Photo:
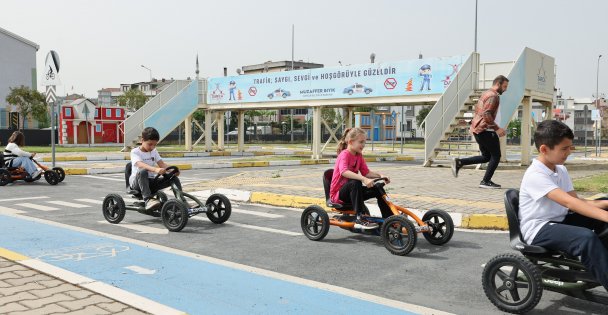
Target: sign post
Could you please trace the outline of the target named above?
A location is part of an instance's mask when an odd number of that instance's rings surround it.
[[[596,109],[592,109],[594,110],[591,110],[591,117],[592,121],[595,121],[594,133],[595,135],[595,147],[596,157],[599,156],[600,152],[599,146],[602,146],[599,142],[600,139],[601,141],[601,130],[600,128],[598,132],[598,128],[600,125],[601,119],[600,114],[600,110]]]
[[[46,86],[46,98],[47,104],[49,104],[51,108],[51,135],[52,157],[52,167],[55,167],[56,160],[55,157],[55,145],[56,141],[55,137],[55,133],[58,129],[56,126],[55,112],[56,94],[56,85],[60,85],[58,74],[60,63],[58,55],[55,51],[51,50],[46,57],[44,75],[41,85]]]
[[[371,130],[370,134],[371,138],[372,151],[374,151],[374,109],[370,110],[370,132]]]
[[[392,140],[392,151],[396,150],[395,149],[395,141],[396,135],[397,121],[396,117],[397,113],[393,110],[391,114],[391,117],[393,121],[393,127],[394,125]]]

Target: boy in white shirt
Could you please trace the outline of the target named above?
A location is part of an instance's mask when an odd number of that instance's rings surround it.
[[[566,168],[563,164],[571,152],[572,146],[573,132],[568,126],[560,122],[552,120],[548,120],[540,123],[534,135],[535,144],[539,154],[527,170],[522,180],[520,191],[519,208],[520,226],[525,243],[567,253],[573,256],[580,256],[582,262],[586,267],[604,287],[608,290],[608,243],[598,238],[597,234],[607,227],[608,215],[608,200],[586,200],[578,198]]]
[[[140,191],[145,202],[145,210],[153,210],[159,206],[160,201],[152,197],[153,193],[170,186],[170,182],[162,180],[162,176],[159,180],[154,180],[155,174],[165,174],[168,165],[163,161],[155,147],[160,139],[157,129],[150,127],[146,127],[142,132],[142,142],[140,146],[131,150],[131,155],[132,171],[129,181],[131,188]],[[173,180],[177,187],[181,190],[181,183],[176,176]]]

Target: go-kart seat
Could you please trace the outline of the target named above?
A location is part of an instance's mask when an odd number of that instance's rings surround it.
[[[132,173],[132,163],[128,162],[125,167],[125,178],[126,190],[127,194],[130,194],[138,198],[142,198],[141,192],[139,190],[133,189],[130,186],[129,179]]]
[[[328,169],[324,172],[323,177],[323,184],[325,193],[326,205],[337,210],[345,211],[348,210],[352,210],[352,206],[353,205],[344,203],[345,204],[336,203],[332,203],[329,195],[330,191],[330,187],[333,174],[333,169]]]
[[[506,191],[504,198],[505,207],[508,221],[510,238],[510,246],[514,249],[519,251],[523,254],[557,254],[557,252],[552,251],[540,246],[529,245],[524,242],[521,234],[519,216],[518,218],[519,208],[519,190],[515,189],[510,189]]]

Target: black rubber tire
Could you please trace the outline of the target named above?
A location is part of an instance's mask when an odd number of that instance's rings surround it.
[[[381,236],[385,247],[388,251],[395,255],[403,256],[406,255],[413,250],[417,242],[417,233],[414,224],[404,216],[400,215],[394,215],[385,220],[382,226]],[[405,229],[405,234],[403,231]]]
[[[60,167],[55,167],[51,170],[55,171],[58,176],[59,182],[62,182],[65,178],[65,171]]]
[[[539,269],[530,261],[524,257],[514,254],[501,254],[491,259],[485,266],[482,275],[482,286],[485,294],[492,303],[499,309],[503,311],[516,314],[520,314],[528,312],[536,306],[542,297],[543,289],[541,273]],[[525,296],[521,297],[519,289],[527,289]],[[525,279],[522,281],[520,275],[522,272]],[[509,292],[504,295],[500,294],[505,291]],[[505,267],[508,270],[501,270]]]
[[[59,178],[57,174],[53,171],[52,170],[48,170],[44,172],[44,177],[48,184],[49,183],[51,185],[57,185],[59,182]]]
[[[328,233],[330,226],[328,213],[321,207],[316,205],[311,205],[306,208],[303,212],[301,216],[301,227],[303,232],[307,238],[313,241],[321,241]]]
[[[166,202],[162,207],[161,212],[161,216],[163,223],[168,230],[172,232],[178,232],[182,230],[187,224],[189,216],[187,206],[182,201],[175,199],[171,199]]]
[[[422,233],[428,242],[434,245],[441,245],[445,244],[450,241],[454,233],[454,225],[453,221],[451,217],[446,211],[438,209],[431,209],[424,214],[421,220],[425,222],[431,227],[431,231],[429,232]]]
[[[0,186],[4,186],[10,183],[11,183],[12,180],[11,175],[9,171],[5,169],[0,169]]]
[[[162,191],[159,191],[155,194],[161,205],[161,206],[166,202],[169,200],[167,194]]]
[[[210,221],[216,224],[221,224],[227,221],[231,215],[231,203],[229,199],[225,195],[219,194],[213,194],[206,200],[205,205],[207,206],[208,210],[206,214]]]
[[[104,217],[109,223],[116,224],[120,223],[124,219],[126,212],[125,202],[121,196],[117,194],[108,194],[104,199],[102,205],[102,212]]]

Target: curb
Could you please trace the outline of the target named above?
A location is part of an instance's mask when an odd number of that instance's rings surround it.
[[[151,314],[166,314],[185,315],[186,313],[143,297],[105,283],[88,278],[81,275],[52,265],[36,259],[30,258],[19,253],[6,249],[0,247],[0,257],[4,258],[42,273],[69,283],[81,288],[104,296],[129,306]]]

